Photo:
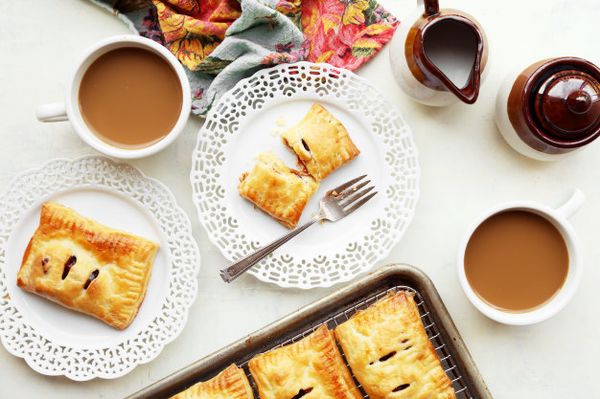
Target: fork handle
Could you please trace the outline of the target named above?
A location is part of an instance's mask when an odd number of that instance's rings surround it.
[[[321,219],[315,218],[303,225],[294,229],[284,236],[276,240],[246,257],[238,261],[225,269],[220,270],[220,275],[223,280],[228,283],[234,280],[265,257],[274,251],[282,245]]]

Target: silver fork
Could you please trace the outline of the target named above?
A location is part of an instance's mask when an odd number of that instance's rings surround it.
[[[226,268],[220,271],[220,275],[225,282],[231,282],[242,274],[258,262],[285,243],[315,223],[325,220],[335,222],[355,211],[376,195],[377,192],[370,193],[374,188],[374,186],[365,187],[370,183],[370,180],[362,181],[367,175],[362,175],[343,184],[327,192],[325,196],[320,200],[320,207],[319,211],[310,221],[303,225],[294,229],[286,235]]]

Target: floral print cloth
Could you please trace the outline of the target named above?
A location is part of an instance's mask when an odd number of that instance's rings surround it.
[[[396,18],[379,5],[376,0],[92,0],[113,12],[126,21],[133,30],[166,46],[185,67],[192,87],[192,112],[197,115],[204,116],[218,98],[242,79],[265,67],[304,60],[329,63],[335,66],[354,70],[373,57],[382,46],[390,40],[398,24]]]

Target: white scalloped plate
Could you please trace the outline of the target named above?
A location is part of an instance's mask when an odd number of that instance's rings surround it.
[[[184,327],[188,309],[195,297],[197,288],[197,274],[200,262],[199,252],[193,239],[189,222],[166,187],[155,180],[145,177],[135,168],[100,157],[86,157],[74,161],[56,160],[39,169],[29,171],[17,177],[1,200],[0,220],[2,224],[0,235],[0,283],[3,299],[0,303],[0,338],[7,349],[16,356],[23,357],[32,368],[41,373],[51,375],[63,374],[75,380],[87,380],[95,377],[114,378],[124,375],[138,364],[147,362],[159,354],[164,346],[178,335]],[[38,224],[41,204],[47,201],[54,201],[70,207],[84,215],[109,226],[136,234],[159,243],[160,249],[155,260],[146,296],[132,325],[121,332],[93,318],[64,308],[40,297],[22,291],[16,285],[16,275],[25,249]]]
[[[266,151],[274,152],[290,166],[296,165],[296,158],[281,142],[279,131],[298,122],[315,102],[321,103],[343,123],[361,152],[360,156],[327,177],[306,207],[300,223],[306,221],[318,208],[318,201],[326,191],[352,178],[366,173],[375,185],[379,194],[362,208],[344,220],[314,226],[280,248],[249,271],[259,279],[286,287],[308,288],[325,287],[348,280],[369,269],[387,254],[399,240],[412,218],[417,201],[419,169],[416,150],[410,130],[394,106],[385,100],[384,96],[365,80],[348,71],[327,64],[295,63],[261,71],[239,83],[221,99],[211,112],[199,134],[193,157],[191,179],[194,200],[202,223],[212,241],[229,261],[238,259],[286,233],[287,229],[255,208],[238,194],[237,186],[241,172],[251,170],[259,153]]]

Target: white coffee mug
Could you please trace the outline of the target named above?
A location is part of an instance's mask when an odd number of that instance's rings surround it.
[[[498,322],[511,325],[529,325],[541,322],[555,315],[566,306],[575,293],[581,280],[582,270],[581,251],[578,237],[568,218],[577,211],[586,198],[580,190],[576,189],[570,199],[557,209],[538,203],[530,201],[516,201],[500,204],[488,210],[476,219],[468,229],[459,246],[457,263],[459,281],[466,295],[473,305],[486,316]],[[468,282],[465,271],[464,257],[469,240],[475,231],[485,220],[494,215],[509,210],[521,210],[531,212],[543,217],[554,225],[562,235],[568,250],[569,266],[566,280],[556,295],[549,302],[529,311],[516,313],[501,310],[490,305],[479,297]]]
[[[127,159],[139,158],[151,155],[163,149],[173,142],[182,131],[187,121],[191,108],[191,99],[189,82],[184,69],[175,56],[161,45],[149,39],[134,35],[120,35],[105,39],[95,44],[85,52],[68,81],[64,102],[46,104],[37,108],[36,113],[37,119],[43,122],[70,121],[78,135],[88,144],[98,151],[106,155],[118,158]],[[169,63],[175,72],[181,85],[182,93],[182,107],[178,118],[174,126],[168,134],[159,141],[147,147],[136,149],[128,149],[116,147],[103,141],[94,134],[84,121],[80,111],[78,97],[80,84],[83,76],[89,66],[102,55],[112,50],[124,47],[142,48],[156,54]]]

